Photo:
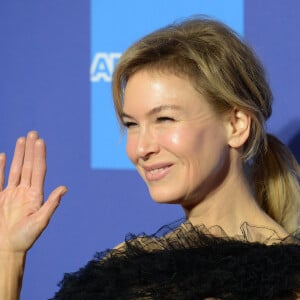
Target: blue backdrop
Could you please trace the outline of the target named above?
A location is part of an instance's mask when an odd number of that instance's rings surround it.
[[[152,232],[160,226],[182,216],[180,208],[174,206],[158,205],[152,202],[142,181],[128,163],[123,153],[124,143],[118,132],[111,108],[111,98],[109,89],[111,72],[119,56],[130,43],[145,33],[179,18],[195,14],[208,14],[223,20],[242,34],[255,49],[265,65],[275,98],[273,115],[268,125],[269,130],[277,135],[290,146],[299,160],[300,154],[300,106],[298,89],[300,74],[300,39],[298,35],[300,2],[296,0],[281,1],[277,0],[190,0],[186,1],[156,0],[149,1],[93,0],[61,1],[55,0],[1,1],[0,8],[0,95],[1,107],[0,130],[0,151],[6,152],[11,160],[15,139],[29,130],[36,129],[47,142],[48,154],[48,172],[46,184],[46,194],[59,183],[69,186],[69,191],[46,231],[29,253],[21,300],[38,300],[51,298],[57,288],[57,283],[65,272],[75,271],[89,260],[95,252],[118,244],[127,232]]]
[[[231,1],[231,6],[228,6],[228,2],[219,0],[201,1],[190,0],[186,1],[176,0],[171,3],[169,0],[144,2],[142,3],[138,0],[132,0],[129,8],[127,2],[118,1],[118,9],[113,9],[116,5],[114,1],[105,1],[91,0],[91,54],[92,58],[91,69],[91,161],[91,167],[95,169],[134,169],[125,153],[125,138],[120,137],[120,131],[114,113],[113,103],[111,95],[111,79],[113,68],[117,62],[121,54],[126,48],[140,37],[154,30],[181,18],[193,15],[197,13],[204,13],[225,22],[241,34],[243,34],[244,17],[243,0],[237,0]],[[114,11],[114,17],[112,18],[111,14],[103,14],[104,11]],[[134,10],[134,17],[128,17],[128,13]]]

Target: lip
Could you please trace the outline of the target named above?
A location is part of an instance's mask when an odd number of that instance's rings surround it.
[[[173,165],[172,163],[156,163],[158,164],[146,165],[142,166],[144,170],[145,178],[146,176],[147,181],[151,182],[154,181],[158,181],[162,179],[167,176],[170,172],[171,168]]]

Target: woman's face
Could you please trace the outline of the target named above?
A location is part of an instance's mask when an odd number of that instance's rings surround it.
[[[204,97],[198,92],[194,88],[188,80],[166,72],[150,72],[143,70],[134,74],[128,81],[124,93],[123,121],[127,129],[127,144],[126,149],[128,156],[146,183],[153,199],[158,202],[165,203],[179,203],[185,206],[193,205],[218,188],[222,181],[228,167],[228,158],[229,148],[227,142],[227,138],[225,122],[215,115]]]

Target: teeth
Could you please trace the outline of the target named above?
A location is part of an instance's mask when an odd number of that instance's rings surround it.
[[[150,171],[151,174],[154,174],[159,172],[167,168],[168,167],[165,167],[156,169]]]

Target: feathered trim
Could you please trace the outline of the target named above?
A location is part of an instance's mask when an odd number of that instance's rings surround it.
[[[300,290],[300,241],[298,232],[281,241],[275,232],[266,228],[253,227],[245,223],[241,228],[241,235],[230,239],[218,225],[208,229],[204,226],[193,226],[190,222],[186,222],[174,230],[172,226],[165,226],[154,235],[149,236],[144,234],[138,236],[128,235],[126,241],[121,248],[99,253],[83,268],[77,272],[65,275],[53,300],[115,300],[143,299],[184,300],[217,299],[278,300],[297,299],[297,294]]]

